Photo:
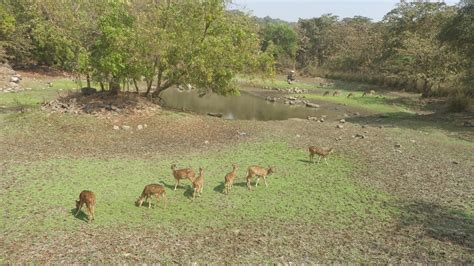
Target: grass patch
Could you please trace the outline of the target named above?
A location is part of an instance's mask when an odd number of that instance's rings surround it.
[[[93,158],[48,160],[28,165],[19,165],[11,168],[1,178],[15,181],[8,190],[0,195],[3,212],[0,223],[2,233],[50,231],[57,229],[72,230],[85,222],[73,217],[74,201],[83,189],[93,190],[97,194],[96,222],[90,226],[96,228],[117,228],[124,226],[135,228],[154,226],[181,233],[190,233],[205,227],[219,227],[244,221],[250,222],[269,219],[292,221],[307,221],[328,228],[340,229],[383,221],[389,218],[395,210],[385,204],[391,197],[376,190],[358,185],[350,178],[353,168],[351,162],[341,157],[330,157],[330,166],[308,164],[306,151],[289,148],[284,142],[269,142],[261,144],[245,144],[216,153],[196,154],[185,157],[166,159],[97,159]],[[173,192],[174,182],[169,165],[176,161],[179,167],[190,166],[197,170],[199,166],[205,169],[205,182],[203,196],[191,202],[191,192],[188,180],[178,191]],[[152,209],[134,207],[134,202],[146,184],[159,182],[165,185],[168,197],[167,210],[160,205]],[[246,167],[252,164],[276,166],[277,172],[268,178],[269,187],[265,188],[262,179],[259,187],[247,192],[244,179]],[[222,195],[224,174],[230,171],[232,161],[240,166],[237,180],[230,195]]]
[[[315,94],[299,94],[299,96],[304,96],[308,99],[310,99],[329,102],[341,104],[345,104],[349,106],[359,108],[363,108],[371,111],[387,113],[402,112],[411,112],[404,106],[392,104],[390,102],[391,98],[384,97],[365,96],[367,97],[356,96],[348,98],[344,94],[338,97],[317,95]]]

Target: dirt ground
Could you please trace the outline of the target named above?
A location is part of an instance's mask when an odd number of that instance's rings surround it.
[[[283,140],[293,147],[305,150],[309,144],[335,148],[336,153],[352,159],[357,166],[351,179],[364,186],[379,189],[393,196],[397,201],[385,203],[401,209],[397,218],[376,227],[367,226],[351,227],[339,230],[328,230],[316,224],[297,221],[260,221],[256,224],[246,221],[237,221],[226,228],[214,228],[203,225],[203,230],[194,234],[183,234],[145,227],[139,231],[124,226],[108,230],[91,228],[85,223],[73,231],[63,230],[31,235],[0,236],[2,263],[177,263],[181,264],[200,263],[332,263],[355,262],[390,263],[444,263],[474,263],[474,223],[473,216],[474,160],[473,129],[459,125],[453,118],[466,119],[452,114],[438,114],[412,117],[382,118],[375,114],[354,118],[342,117],[322,123],[298,119],[283,121],[227,121],[216,118],[179,113],[158,109],[153,114],[101,116],[83,114],[85,123],[63,119],[63,114],[51,113],[46,115],[33,112],[15,117],[16,122],[6,124],[15,126],[16,133],[3,136],[1,141],[0,170],[7,171],[11,166],[21,164],[27,165],[47,158],[82,157],[107,158],[147,157],[152,154],[173,155],[198,153],[203,150],[217,151],[243,143],[254,143],[272,139]],[[13,180],[0,181],[1,193],[5,193]],[[137,130],[137,126],[145,124],[148,130]],[[120,129],[124,125],[131,126],[130,130]],[[21,119],[29,122],[25,125],[20,124]],[[338,120],[344,118],[346,122],[342,124]],[[11,241],[22,238],[27,241]]]

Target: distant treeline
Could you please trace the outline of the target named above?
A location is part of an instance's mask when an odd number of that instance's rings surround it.
[[[255,18],[261,27],[262,49],[271,49],[277,60],[277,66],[282,72],[294,68],[305,74],[323,76],[331,78],[365,82],[419,91],[428,97],[435,94],[442,95],[461,92],[472,95],[474,84],[474,10],[473,1],[463,1],[456,6],[448,6],[444,3],[416,2],[401,1],[394,9],[387,13],[381,22],[373,22],[368,18],[358,16],[351,18],[340,19],[330,14],[310,19],[301,19],[295,24],[267,18],[261,19]]]
[[[165,1],[149,0],[122,0],[110,1],[2,0],[0,4],[0,61],[8,60],[14,66],[46,65],[70,71],[94,81],[98,81],[104,89],[119,90],[122,83],[135,84],[139,80],[146,80],[147,92],[156,94],[173,85],[190,85],[224,94],[236,92],[232,81],[237,72],[270,74],[277,70],[283,72],[296,68],[302,74],[323,76],[329,78],[359,81],[422,92],[424,96],[458,94],[473,95],[474,79],[474,0],[465,0],[454,6],[439,3],[402,1],[379,22],[373,22],[367,18],[359,16],[341,19],[330,14],[310,19],[300,19],[296,24],[269,18],[252,18],[242,12],[225,10],[229,0],[169,0]]]

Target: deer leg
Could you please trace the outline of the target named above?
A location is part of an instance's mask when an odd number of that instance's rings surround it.
[[[262,177],[264,178],[264,181],[267,188],[268,186],[268,184],[266,180],[266,177]]]
[[[319,156],[317,164],[318,163],[319,165],[321,158],[321,156]]]
[[[158,194],[156,194],[157,205],[155,206],[158,206],[160,199],[160,195]]]
[[[163,194],[164,206],[165,210],[167,206],[167,199],[166,194]]]
[[[92,220],[92,211],[90,206],[86,204],[86,205],[88,212],[88,222],[90,223]]]
[[[313,158],[314,160],[314,156],[311,152],[309,156],[310,158],[310,162],[313,162],[314,164]]]
[[[194,187],[193,196],[192,200],[194,201],[196,192],[197,189],[195,188]]]
[[[174,191],[176,191],[177,187],[179,184],[179,179],[177,179],[177,181],[175,185]]]
[[[259,178],[258,176],[256,182],[255,187],[259,186],[258,185],[260,176]]]
[[[78,209],[77,210],[75,216],[77,216],[83,205],[83,203],[81,202]]]
[[[327,165],[328,165],[328,163],[326,159],[326,157],[324,157],[324,160]]]
[[[150,210],[151,206],[151,199],[149,198],[152,198],[147,195],[146,200],[148,203],[148,207]]]
[[[248,190],[251,190],[251,185],[250,182],[251,184],[251,179],[247,177],[247,186]]]

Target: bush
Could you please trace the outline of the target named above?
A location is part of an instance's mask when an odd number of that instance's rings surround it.
[[[469,96],[462,92],[457,92],[457,93],[449,97],[448,102],[448,110],[452,112],[465,112],[470,110],[471,100],[472,100]]]

